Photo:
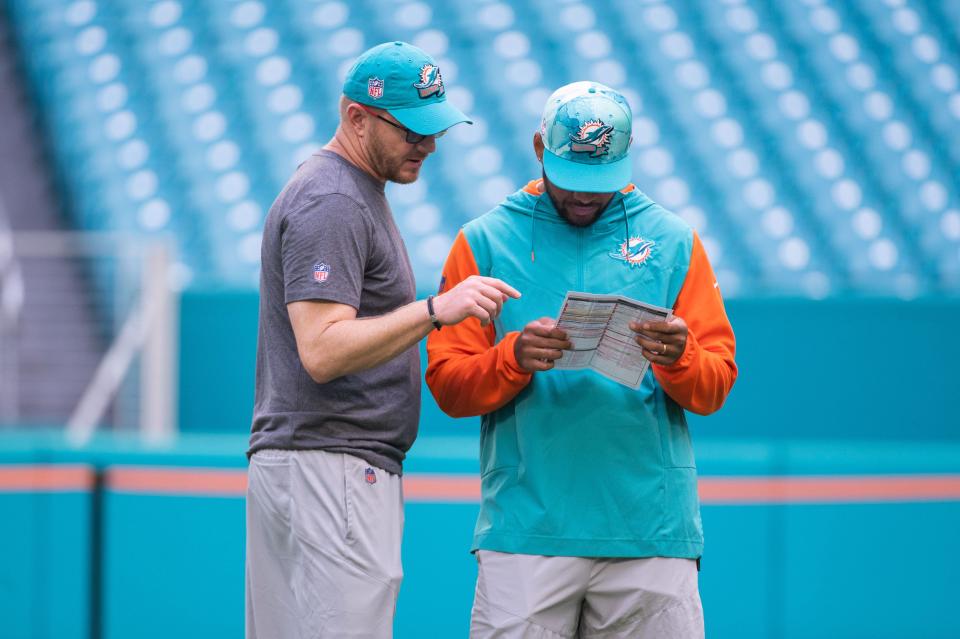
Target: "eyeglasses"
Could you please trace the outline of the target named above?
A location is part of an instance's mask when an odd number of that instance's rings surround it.
[[[422,142],[429,137],[438,138],[442,137],[446,132],[446,130],[430,135],[425,135],[417,133],[380,115],[362,104],[358,104],[359,106],[372,115],[405,133],[405,142],[414,145]]]

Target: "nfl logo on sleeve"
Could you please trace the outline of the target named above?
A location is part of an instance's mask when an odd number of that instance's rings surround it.
[[[324,263],[316,263],[313,268],[313,278],[317,283],[321,283],[325,282],[328,278],[330,271],[330,267]]]

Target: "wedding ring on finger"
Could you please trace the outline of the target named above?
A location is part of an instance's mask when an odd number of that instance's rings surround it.
[[[663,348],[661,355],[666,355],[667,351],[667,346],[664,342],[662,345],[662,349]]]

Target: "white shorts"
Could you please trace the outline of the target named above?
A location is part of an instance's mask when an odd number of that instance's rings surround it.
[[[403,507],[401,478],[347,454],[318,451],[262,450],[252,456],[248,470],[246,560],[246,639],[353,638],[391,638],[393,619],[402,575],[400,550],[403,522]]]
[[[511,554],[480,550],[477,555],[479,569],[472,615],[470,638],[475,639],[559,639],[563,638],[702,639],[704,635],[703,615],[698,588],[698,574],[695,560],[657,557],[640,559],[557,557]]]

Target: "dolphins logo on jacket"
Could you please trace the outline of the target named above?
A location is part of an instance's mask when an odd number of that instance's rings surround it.
[[[435,95],[439,97],[443,95],[445,90],[440,71],[437,66],[428,63],[421,66],[420,73],[419,82],[412,84],[418,91],[420,98],[427,98]]]
[[[581,125],[576,135],[570,135],[571,145],[571,151],[579,153],[591,153],[590,157],[598,157],[606,154],[609,150],[613,128],[598,119],[587,121]]]
[[[617,251],[609,253],[609,256],[617,260],[623,261],[633,267],[639,266],[645,263],[651,255],[655,242],[638,236],[634,236],[623,242],[619,242]]]

